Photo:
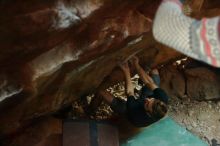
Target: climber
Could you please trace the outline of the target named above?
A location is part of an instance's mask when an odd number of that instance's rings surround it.
[[[220,17],[206,18],[199,20],[194,19],[185,15],[182,10],[184,5],[178,0],[163,0],[158,9],[154,20],[153,27],[153,34],[156,40],[168,46],[173,48],[182,53],[190,57],[204,62],[216,67],[220,67]]]
[[[145,72],[139,64],[139,60],[136,56],[132,58],[132,63],[136,69],[137,72],[142,80],[145,84],[146,85],[142,88],[138,99],[135,99],[134,92],[134,88],[131,81],[130,70],[127,62],[123,64],[119,65],[125,77],[125,86],[127,98],[127,102],[121,99],[113,97],[111,94],[104,90],[98,91],[97,95],[103,97],[108,104],[109,104],[113,111],[123,116],[127,117],[130,122],[135,126],[137,127],[141,127],[146,126],[152,123],[157,121],[163,117],[164,117],[167,112],[167,109],[168,97],[164,91],[160,88],[158,87],[159,85],[160,79],[158,71],[155,68],[152,72],[152,78]]]

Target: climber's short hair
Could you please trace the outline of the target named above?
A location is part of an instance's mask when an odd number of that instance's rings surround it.
[[[152,111],[151,116],[156,120],[158,120],[164,117],[166,114],[168,110],[168,109],[167,105],[163,102],[157,99],[155,99],[152,106]]]

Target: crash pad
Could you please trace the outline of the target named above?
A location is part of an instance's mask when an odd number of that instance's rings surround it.
[[[208,146],[206,143],[199,138],[188,131],[187,131],[185,127],[183,127],[176,123],[173,119],[169,117],[165,117],[159,121],[143,129],[141,132],[134,136],[121,143],[120,146]]]

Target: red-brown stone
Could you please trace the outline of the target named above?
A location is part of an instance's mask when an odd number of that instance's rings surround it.
[[[37,119],[27,127],[25,128],[19,133],[16,136],[7,138],[3,141],[3,145],[12,146],[16,145],[17,146],[61,146],[62,144],[62,121],[54,118],[48,117],[46,117],[42,119]]]

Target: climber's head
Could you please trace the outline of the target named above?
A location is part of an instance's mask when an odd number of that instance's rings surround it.
[[[157,99],[153,98],[146,98],[145,101],[144,107],[147,113],[155,119],[158,120],[165,116],[167,112],[167,105],[163,102]]]

